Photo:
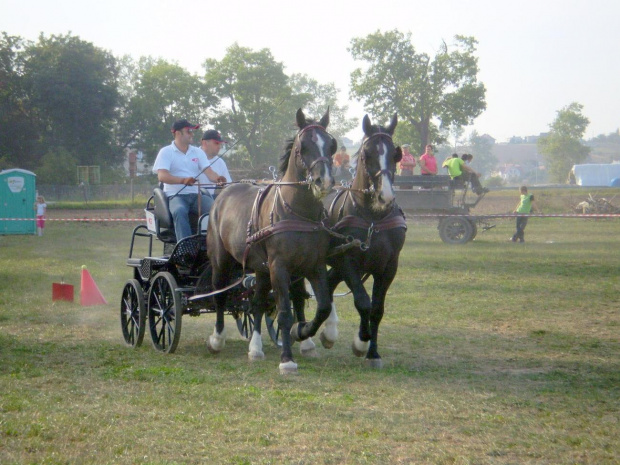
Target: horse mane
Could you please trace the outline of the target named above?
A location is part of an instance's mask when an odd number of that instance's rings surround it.
[[[292,151],[296,135],[291,138],[286,140],[284,148],[282,153],[279,159],[280,162],[279,167],[279,173],[282,177],[287,171],[291,152]],[[306,121],[306,126],[311,125],[318,124],[315,120],[308,118]],[[299,128],[300,130],[304,128]]]

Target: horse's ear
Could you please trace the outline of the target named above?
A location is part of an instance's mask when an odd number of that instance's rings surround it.
[[[396,148],[395,146],[394,162],[397,163],[401,161],[402,157],[402,150],[400,146],[397,146]]]
[[[364,134],[368,136],[370,135],[371,127],[371,123],[370,119],[367,114],[366,114],[363,119],[363,123],[362,126]]]
[[[306,119],[304,114],[302,108],[297,109],[296,117],[297,125],[299,129],[301,129],[306,126]]]
[[[398,122],[397,115],[397,113],[395,113],[392,118],[389,125],[386,129],[386,130],[390,135],[394,135],[393,134]]]
[[[319,123],[323,128],[327,128],[327,127],[329,124],[329,105],[325,114],[324,114]]]

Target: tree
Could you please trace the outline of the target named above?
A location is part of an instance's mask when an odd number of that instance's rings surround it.
[[[20,37],[10,36],[4,32],[0,38],[0,170],[7,168],[17,167],[33,170],[37,160],[35,147],[37,138],[33,136],[33,130],[29,115],[25,106],[27,102],[22,79],[23,58],[22,53],[24,42]]]
[[[122,155],[115,149],[110,130],[118,101],[116,61],[110,53],[71,35],[45,37],[42,33],[37,43],[27,45],[24,50],[23,83],[27,97],[26,110],[39,141],[39,157],[51,150],[63,148],[81,164],[88,165],[103,163],[115,164]]]
[[[304,97],[293,98],[293,94],[282,64],[275,61],[268,49],[257,51],[242,47],[235,43],[227,49],[225,57],[220,61],[208,58],[204,63],[206,84],[222,102],[212,113],[211,123],[230,141],[238,141],[234,154],[228,155],[245,167],[276,164],[281,151],[284,139],[294,127],[294,117],[296,109],[308,100]]]
[[[305,110],[306,114],[318,117],[326,112],[328,106],[330,111],[329,133],[339,140],[347,133],[359,124],[359,118],[353,118],[349,119],[345,117],[348,110],[348,105],[339,105],[337,97],[338,90],[333,83],[322,84],[306,75],[298,74],[293,74],[289,81],[294,95],[300,98],[301,105]]]
[[[436,118],[444,128],[451,125],[463,126],[472,124],[474,119],[486,109],[484,84],[477,82],[478,60],[475,54],[477,41],[472,37],[456,35],[451,50],[445,42],[433,59],[425,53],[417,53],[410,41],[411,34],[404,35],[397,30],[382,33],[378,31],[363,38],[353,38],[349,49],[354,59],[365,61],[368,65],[366,69],[356,68],[351,75],[351,96],[364,101],[365,108],[377,118],[388,120],[391,114],[398,113],[399,119],[415,128],[421,154],[426,144],[433,142],[432,135],[438,132],[432,120]]]
[[[583,105],[573,102],[557,112],[557,116],[550,126],[550,132],[546,135],[539,138],[538,143],[538,149],[542,154],[545,160],[550,180],[557,182],[565,182],[571,169],[574,164],[579,164],[585,161],[591,149],[582,144],[581,140],[589,124],[589,119],[582,114]]]
[[[142,57],[137,63],[127,56],[121,60],[121,75],[119,90],[125,103],[120,107],[116,130],[117,143],[123,148],[132,147],[144,152],[151,163],[161,147],[170,144],[172,139],[171,128],[174,121],[180,119],[187,119],[193,123],[204,125],[208,108],[216,103],[214,95],[209,92],[201,78],[188,72],[177,64],[150,57]]]
[[[479,135],[477,131],[473,131],[470,135],[469,140],[470,151],[473,156],[474,154],[474,160],[475,170],[486,176],[488,175],[496,168],[498,161],[497,157],[492,152],[493,142],[487,138]]]

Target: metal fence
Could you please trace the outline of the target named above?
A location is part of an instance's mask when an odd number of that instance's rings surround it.
[[[80,202],[114,200],[128,199],[134,197],[149,197],[153,193],[154,184],[134,184],[102,185],[104,184],[92,185],[87,184],[79,185],[37,185],[37,190],[39,194],[44,196],[47,202],[73,201]]]

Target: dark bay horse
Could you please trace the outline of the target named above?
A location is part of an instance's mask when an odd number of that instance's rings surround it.
[[[253,270],[256,275],[255,293],[252,303],[255,314],[255,325],[250,344],[249,357],[253,360],[264,358],[260,331],[263,315],[269,305],[269,291],[273,289],[278,311],[277,322],[281,330],[282,346],[280,373],[297,373],[297,364],[293,361],[291,330],[294,320],[291,310],[291,299],[298,299],[296,291],[290,295],[288,286],[303,286],[303,280],[292,281],[292,276],[308,278],[317,300],[317,312],[314,320],[296,325],[294,340],[305,340],[314,335],[330,313],[331,307],[325,259],[329,245],[329,233],[323,223],[326,218],[322,199],[334,187],[334,179],[331,173],[332,157],[337,147],[336,140],[325,130],[329,123],[329,108],[318,123],[305,117],[300,108],[295,116],[299,131],[289,142],[280,160],[281,180],[262,188],[247,184],[231,185],[220,193],[211,209],[207,235],[207,251],[213,271],[213,289],[223,289],[229,285],[233,270],[242,264],[246,270]],[[212,352],[219,352],[224,346],[224,330],[225,292],[215,295],[217,317],[214,333],[208,338],[207,347]]]
[[[353,352],[360,357],[365,355],[367,365],[374,368],[382,368],[382,362],[377,346],[378,329],[383,316],[386,294],[397,272],[400,251],[404,245],[407,228],[404,215],[396,203],[392,184],[397,163],[402,157],[401,148],[394,146],[392,138],[397,122],[396,113],[387,127],[372,125],[367,114],[363,120],[364,139],[354,159],[357,166],[350,188],[341,190],[332,202],[329,211],[330,224],[335,232],[357,239],[362,247],[353,247],[341,253],[331,253],[326,260],[331,267],[328,276],[330,296],[342,280],[353,293],[355,306],[360,316],[359,332],[354,337]],[[321,335],[321,341],[325,347],[330,347],[337,336],[335,325],[337,321],[335,305]],[[364,288],[364,275],[371,275],[373,279],[372,300]],[[335,237],[332,241],[332,250],[343,242]]]

